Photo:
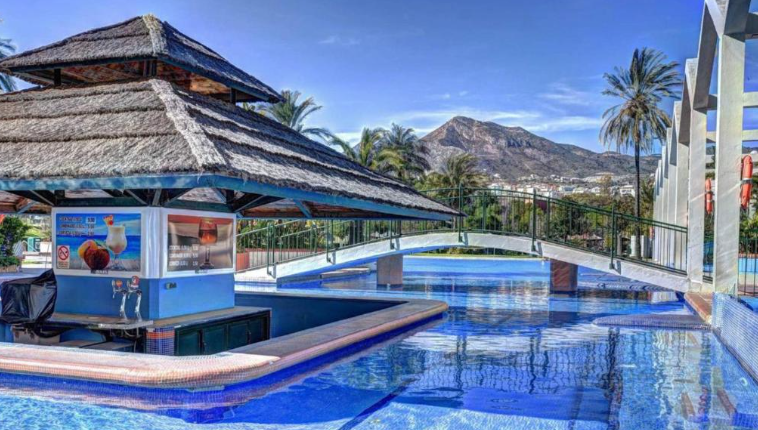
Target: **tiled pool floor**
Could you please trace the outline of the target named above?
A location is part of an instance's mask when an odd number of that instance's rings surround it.
[[[15,378],[0,378],[0,428],[165,429],[195,428],[212,429],[402,429],[409,428],[470,429],[691,429],[758,428],[758,386],[709,332],[692,330],[654,330],[595,326],[591,321],[602,316],[638,313],[688,313],[681,302],[651,304],[633,292],[583,292],[574,296],[549,296],[547,287],[548,265],[533,261],[436,260],[407,258],[405,286],[394,289],[377,289],[373,276],[280,286],[281,291],[390,297],[428,298],[446,301],[451,307],[445,318],[303,373],[272,381],[268,388],[252,384],[213,393],[185,393],[182,401],[147,413],[119,407],[119,399],[128,407],[129,395],[147,396],[109,388],[100,395],[94,386],[76,399],[73,389],[54,382],[23,390]]]

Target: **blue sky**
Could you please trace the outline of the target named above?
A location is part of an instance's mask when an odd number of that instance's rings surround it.
[[[393,122],[413,127],[423,135],[457,114],[521,127],[556,141],[602,150],[597,137],[603,111],[614,101],[599,94],[603,87],[602,74],[615,66],[627,64],[634,47],[650,46],[664,51],[671,59],[681,62],[696,55],[702,4],[699,0],[586,0],[486,1],[408,0],[359,1],[355,0],[207,1],[67,1],[7,0],[0,4],[0,37],[13,38],[19,50],[33,48],[91,28],[114,23],[150,12],[204,43],[275,89],[297,89],[313,97],[325,107],[310,119],[312,125],[324,126],[346,138],[354,138],[363,126],[387,127]]]

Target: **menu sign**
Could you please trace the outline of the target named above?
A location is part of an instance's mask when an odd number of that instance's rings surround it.
[[[141,215],[129,213],[106,214],[102,213],[57,213],[56,218],[55,247],[56,269],[86,271],[99,274],[107,274],[112,271],[127,272],[139,272],[141,263]]]
[[[170,272],[189,271],[200,273],[221,269],[233,269],[234,220],[230,218],[207,217],[169,214],[168,219],[168,265],[167,270]]]

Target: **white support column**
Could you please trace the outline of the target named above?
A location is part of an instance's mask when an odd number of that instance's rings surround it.
[[[676,192],[675,201],[674,220],[673,224],[680,226],[687,226],[688,220],[689,190],[689,146],[679,143],[678,134],[676,128],[673,135],[672,145],[677,146],[676,157],[676,180],[675,184]],[[687,260],[687,244],[685,236],[677,233],[672,235],[674,254],[674,260],[672,261],[678,268],[686,268]]]
[[[667,146],[668,184],[667,198],[665,218],[665,222],[669,224],[676,224],[676,213],[677,183],[678,172],[676,162],[679,150],[673,127],[667,129],[667,134],[666,138]],[[663,239],[664,243],[663,248],[664,251],[662,264],[669,266],[673,266],[677,259],[678,254],[676,248],[676,236],[668,229],[663,229]]]
[[[745,72],[745,43],[744,36],[723,35],[720,40],[718,58],[718,90],[716,136],[716,164],[714,242],[714,287],[716,292],[733,294],[737,294],[738,268],[738,244],[740,211],[739,204],[740,174],[740,163],[742,152],[743,108],[744,76]]]
[[[661,172],[661,164],[660,159],[655,173],[654,192],[654,210],[653,219],[657,221],[661,221],[661,199],[660,194]],[[654,232],[654,239],[657,243],[653,243],[653,258],[656,262],[660,260],[660,256],[658,250],[657,241],[659,240],[660,230],[658,227],[655,227]]]
[[[676,212],[677,168],[676,164],[678,149],[674,134],[673,128],[667,128],[667,152],[668,174],[668,182],[666,223],[676,224]]]
[[[668,215],[667,217],[669,200],[668,193],[668,177],[669,173],[668,164],[668,145],[664,142],[662,142],[661,165],[661,177],[660,206],[660,216],[659,221],[666,223],[668,220]],[[661,264],[665,264],[668,256],[666,252],[667,246],[663,228],[659,228],[656,237],[656,241],[655,248],[657,249],[658,263]]]
[[[662,212],[660,221],[665,222],[669,221],[667,216],[669,199],[668,194],[668,188],[669,183],[668,179],[669,175],[668,156],[668,144],[664,145],[666,146],[662,146],[662,173],[661,196],[661,208]]]
[[[661,176],[660,162],[659,162],[655,172],[654,187],[654,211],[653,218],[656,220],[660,220],[659,215],[660,217],[660,174]]]
[[[688,212],[688,252],[687,271],[690,281],[692,291],[703,291],[703,285],[704,224],[705,220],[704,212],[705,198],[706,135],[707,129],[707,111],[692,108],[690,115],[691,121],[690,127],[689,158],[689,168],[690,172],[688,192],[689,197]]]
[[[680,131],[679,126],[682,108],[680,100],[675,103],[675,121],[678,123],[674,130],[671,143],[677,147],[675,164],[677,173],[676,178],[675,219],[674,224],[681,226],[687,226],[687,216],[689,200],[689,164],[689,146],[680,142],[679,135]],[[687,245],[682,243],[678,245],[683,247]]]

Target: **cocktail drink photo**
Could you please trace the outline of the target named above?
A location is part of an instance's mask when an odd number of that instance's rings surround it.
[[[206,246],[206,253],[205,262],[200,267],[201,270],[207,270],[215,268],[210,261],[211,245],[216,244],[218,239],[218,232],[216,223],[209,219],[202,219],[199,225],[199,230],[198,235],[200,244]]]
[[[114,225],[107,225],[108,229],[108,233],[106,238],[105,243],[108,248],[114,255],[114,259],[109,269],[112,270],[126,270],[119,258],[119,256],[126,248],[128,243],[125,232],[126,228],[124,225]]]

